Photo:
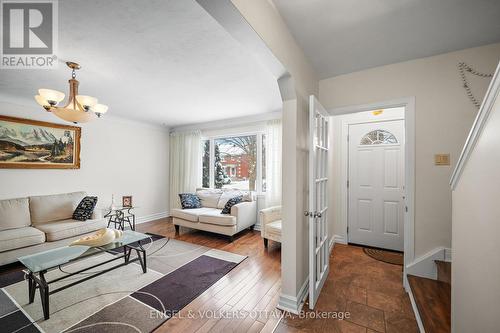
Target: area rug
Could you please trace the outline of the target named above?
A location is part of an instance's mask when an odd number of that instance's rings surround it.
[[[404,261],[404,257],[403,253],[399,252],[383,250],[382,249],[368,248],[364,247],[366,248],[363,248],[364,253],[373,258],[377,260],[392,264],[398,265],[402,266]]]
[[[44,320],[38,290],[33,304],[28,304],[28,287],[23,275],[16,272],[0,276],[0,323],[0,331],[25,333],[38,332],[67,332],[108,332],[112,333],[151,332],[200,295],[244,260],[244,256],[159,236],[152,235],[148,244],[143,246],[147,249],[147,259],[148,271],[144,274],[138,262],[116,269],[50,296],[50,319]],[[64,266],[59,270],[52,270],[45,275],[50,280],[106,260],[114,254],[104,253]],[[50,285],[54,289],[94,272],[100,271],[117,263],[110,263]]]

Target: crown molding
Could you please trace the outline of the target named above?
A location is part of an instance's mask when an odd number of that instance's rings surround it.
[[[231,128],[244,125],[248,125],[270,120],[281,119],[282,115],[282,111],[275,111],[271,112],[249,116],[212,121],[208,122],[182,126],[171,128],[170,132],[180,132],[198,130],[214,130],[227,128]]]

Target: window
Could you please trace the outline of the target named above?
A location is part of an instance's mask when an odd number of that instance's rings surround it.
[[[231,188],[261,192],[265,191],[262,176],[265,172],[265,152],[263,148],[263,134],[233,136],[210,138],[202,141],[202,183],[203,187],[223,188]]]
[[[398,142],[395,136],[391,133],[387,131],[383,130],[375,130],[366,134],[361,140],[360,145],[367,145],[388,144],[397,144]]]
[[[257,135],[242,136],[222,138],[214,140],[215,148],[214,156],[215,178],[215,188],[233,188],[256,191],[257,169]]]

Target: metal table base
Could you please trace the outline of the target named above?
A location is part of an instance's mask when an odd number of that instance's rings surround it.
[[[138,240],[138,246],[126,245],[123,246],[123,254],[111,259],[55,279],[50,281],[45,280],[46,269],[35,274],[29,270],[28,277],[28,284],[29,304],[33,303],[35,297],[36,289],[39,289],[44,317],[45,320],[49,319],[49,295],[51,295],[81,283],[110,271],[129,264],[136,261],[139,261],[144,274],[147,272],[146,255],[146,251]],[[93,268],[124,258],[124,262],[91,275],[53,290],[49,290],[49,285],[53,283],[81,273]],[[137,256],[131,260],[130,258],[132,250],[136,250]]]

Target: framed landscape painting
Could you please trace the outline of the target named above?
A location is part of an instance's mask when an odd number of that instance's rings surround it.
[[[76,169],[80,168],[80,146],[81,128],[51,123],[18,118],[5,116],[0,116],[0,168],[26,168],[49,169]]]

